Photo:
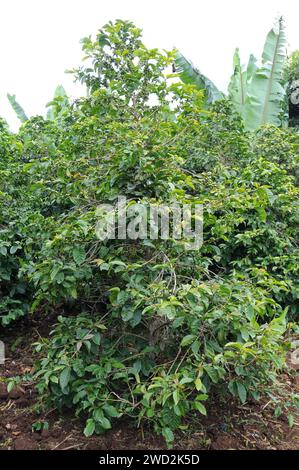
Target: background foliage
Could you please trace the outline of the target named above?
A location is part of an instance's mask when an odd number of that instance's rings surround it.
[[[263,124],[286,125],[288,106],[286,100],[286,92],[287,84],[284,78],[284,72],[287,56],[287,40],[283,18],[280,18],[269,32],[266,38],[260,64],[254,56],[250,55],[246,69],[242,64],[239,55],[239,49],[235,49],[233,60],[233,71],[228,88],[228,96],[235,108],[241,115],[248,130],[254,130]],[[220,98],[221,94],[214,84],[189,62],[178,50],[175,57],[176,67],[180,77],[184,83],[192,84],[204,92],[205,102],[207,106]]]

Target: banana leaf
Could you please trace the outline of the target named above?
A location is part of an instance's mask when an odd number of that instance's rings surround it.
[[[243,67],[240,61],[239,50],[240,49],[236,48],[234,53],[233,62],[233,67],[234,71],[231,77],[230,82],[228,86],[228,94],[230,99],[234,104],[237,110],[241,113],[244,105],[246,97],[247,77],[247,71]]]
[[[175,59],[175,67],[178,74],[180,78],[184,83],[188,84],[192,84],[196,86],[200,90],[204,90],[205,103],[207,106],[215,101],[224,97],[223,93],[219,91],[213,82],[204,75],[188,60],[178,51],[177,51]]]
[[[256,63],[256,59],[252,54],[250,56],[246,70],[242,65],[240,59],[239,53],[239,49],[237,47],[234,52],[233,63],[233,69],[234,71],[231,77],[230,82],[228,86],[228,94],[229,98],[233,103],[237,111],[243,116],[244,110],[244,106],[246,101],[248,85],[249,85],[254,74],[257,68]]]
[[[69,100],[66,92],[63,86],[62,85],[58,85],[55,90],[53,100],[45,105],[49,108],[47,114],[47,119],[52,120],[56,119],[61,112],[69,105]]]
[[[282,112],[286,91],[282,84],[282,74],[287,55],[286,50],[287,43],[283,20],[280,19],[277,26],[271,29],[267,36],[262,57],[262,65],[254,71],[247,88],[247,96],[242,114],[247,128],[251,130],[258,128],[260,125],[267,124],[282,125]]]
[[[7,97],[9,101],[17,116],[22,123],[27,122],[25,121],[29,120],[20,104],[16,101],[16,96],[14,95],[7,94]]]
[[[246,77],[247,87],[257,69],[258,68],[256,63],[257,61],[257,60],[253,54],[251,54],[248,62],[247,69],[247,75]]]

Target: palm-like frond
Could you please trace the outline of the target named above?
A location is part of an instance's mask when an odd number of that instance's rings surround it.
[[[63,109],[65,109],[69,104],[69,99],[65,90],[63,86],[62,85],[58,85],[55,90],[53,100],[47,104],[47,107],[49,107],[47,114],[47,119],[52,120],[56,119]]]
[[[257,61],[256,57],[252,54],[251,54],[248,62],[247,69],[247,74],[246,78],[247,84],[248,86],[257,69]]]
[[[7,94],[7,97],[18,118],[19,118],[22,123],[26,122],[28,119],[28,118],[20,104],[16,101],[16,96],[14,95]]]
[[[228,96],[235,106],[235,107],[240,114],[243,115],[246,101],[247,97],[247,91],[256,70],[257,70],[256,59],[252,54],[250,56],[246,70],[241,63],[240,57],[238,48],[236,48],[234,53],[233,62],[233,69],[234,71],[231,77],[230,82],[228,88]]]
[[[241,113],[243,107],[245,103],[246,96],[247,78],[247,71],[242,67],[239,54],[239,50],[240,49],[236,48],[234,53],[233,62],[233,67],[234,71],[231,77],[230,82],[228,88],[229,99],[233,102],[237,110]]]
[[[286,36],[282,19],[280,19],[277,26],[271,29],[267,36],[262,57],[262,65],[254,71],[247,92],[247,96],[243,116],[248,129],[254,129],[265,123],[277,125],[281,125],[281,115],[286,92],[282,84],[282,77],[285,61],[287,56],[286,51]]]
[[[208,105],[219,99],[224,97],[223,93],[221,93],[213,82],[199,71],[195,66],[178,51],[176,52],[175,62],[176,70],[180,78],[184,83],[189,84],[195,85],[199,90],[203,90],[205,95],[205,103]]]

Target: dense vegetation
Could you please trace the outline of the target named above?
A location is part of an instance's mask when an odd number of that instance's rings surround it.
[[[175,430],[188,422],[188,416],[206,413],[205,403],[213,393],[220,398],[232,395],[242,402],[268,395],[276,404],[276,413],[280,413],[286,402],[282,400],[277,375],[285,365],[285,356],[290,344],[288,337],[295,329],[299,311],[298,185],[299,135],[296,128],[283,129],[269,124],[248,132],[231,101],[224,97],[205,107],[205,94],[194,85],[167,79],[167,72],[178,53],[146,49],[141,40],[141,31],[129,22],[116,21],[99,31],[95,40],[85,38],[82,45],[88,64],[73,71],[77,79],[87,86],[88,96],[69,103],[62,93],[54,98],[49,119],[38,116],[25,120],[17,134],[12,134],[4,121],[0,121],[0,318],[3,327],[15,325],[24,317],[34,315],[45,316],[49,310],[63,311],[51,335],[35,345],[40,357],[34,376],[38,390],[53,407],[73,409],[76,414],[86,418],[85,435],[105,431],[119,416],[128,416],[140,423],[147,422],[171,444]],[[97,208],[100,203],[114,203],[119,195],[127,196],[128,203],[141,202],[160,205],[174,202],[204,205],[204,244],[198,251],[185,250],[183,240],[98,240],[95,229],[99,216]],[[293,405],[296,397],[288,397]]]

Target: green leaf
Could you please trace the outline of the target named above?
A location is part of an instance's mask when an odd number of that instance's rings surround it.
[[[175,66],[181,80],[186,84],[190,84],[195,85],[198,90],[204,91],[205,102],[207,106],[215,101],[223,98],[225,96],[218,89],[213,82],[204,75],[188,60],[178,51],[177,52],[175,58]]]
[[[65,367],[61,373],[60,375],[59,382],[61,389],[64,390],[67,386],[69,382],[71,373],[71,371],[69,367]]]
[[[195,401],[194,404],[195,409],[201,413],[201,414],[206,416],[207,414],[207,412],[205,406],[199,401]]]
[[[161,304],[158,309],[158,313],[159,315],[167,317],[169,320],[173,320],[175,318],[176,314],[176,309],[174,305],[171,305],[166,302]]]
[[[199,394],[198,396],[197,394],[196,400],[199,401],[206,401],[208,399],[208,395],[206,394]]]
[[[62,85],[58,85],[55,90],[53,100],[45,105],[50,108],[49,109],[47,113],[47,119],[52,120],[56,119],[61,113],[61,112],[69,106],[69,100],[65,90],[63,86]]]
[[[103,409],[105,412],[107,414],[112,417],[114,417],[116,418],[120,416],[120,414],[114,406],[110,405],[105,405],[104,404]]]
[[[152,418],[153,417],[155,413],[153,409],[152,408],[148,408],[146,411],[146,415],[148,418]]]
[[[97,334],[94,334],[92,338],[92,342],[97,345],[100,345],[101,341],[101,337],[100,333],[95,333]]]
[[[188,377],[187,376],[183,377],[180,381],[180,384],[184,385],[183,384],[191,383],[193,382],[193,378],[192,377]]]
[[[193,334],[188,334],[190,335],[186,335],[181,341],[181,345],[182,347],[190,345],[197,337],[197,336]]]
[[[25,113],[23,109],[20,105],[16,100],[16,96],[14,95],[7,94],[7,97],[11,105],[21,122],[24,123],[28,120],[28,118]]]
[[[242,404],[244,404],[246,402],[247,396],[247,391],[245,387],[242,383],[238,382],[236,382],[237,386],[237,389],[238,395]]]
[[[93,416],[95,421],[100,424],[101,427],[106,430],[111,428],[111,424],[109,420],[105,417],[102,409],[96,409]]]
[[[94,433],[95,429],[95,423],[93,419],[88,419],[86,423],[86,426],[84,430],[84,434],[86,437],[90,437]]]
[[[175,390],[173,393],[173,399],[176,406],[179,402],[179,394],[178,390]]]
[[[172,443],[174,440],[174,435],[172,431],[169,427],[166,427],[162,429],[162,434],[165,439],[167,443]]]
[[[82,247],[78,247],[80,246],[76,247],[75,247],[73,251],[73,258],[77,265],[81,265],[85,260],[86,256],[85,249]]]
[[[242,114],[247,128],[253,130],[264,124],[268,124],[281,125],[281,117],[286,91],[282,84],[282,76],[287,54],[286,47],[287,43],[283,20],[280,19],[277,26],[271,29],[267,36],[262,57],[262,65],[254,71],[247,87],[247,96]]]
[[[257,69],[257,60],[253,54],[251,54],[248,63],[246,73],[246,81],[247,81],[246,85],[250,84],[251,80],[254,75],[254,74]]]
[[[105,417],[103,417],[99,422],[102,427],[106,430],[111,429],[111,424],[109,420]]]
[[[288,414],[288,422],[290,428],[291,426],[291,429],[294,425],[294,418],[293,414]]]
[[[110,295],[109,293],[109,298],[110,302],[113,306],[117,305],[118,294],[120,293],[120,288],[118,287],[114,287],[110,289],[109,288]]]
[[[15,386],[15,382],[12,380],[8,382],[7,388],[7,392],[10,393],[13,389]]]
[[[8,255],[7,254],[7,247],[3,246],[1,246],[0,249],[0,254],[2,254],[4,256]]]
[[[232,76],[228,87],[229,97],[232,101],[239,112],[241,112],[245,103],[246,95],[246,85],[247,87],[246,78],[246,71],[244,71],[240,61],[239,50],[237,47],[234,54],[233,62],[234,72]]]
[[[247,329],[245,327],[241,327],[243,328],[240,328],[241,335],[244,340],[247,341],[248,341],[249,337],[249,333]]]
[[[198,377],[197,377],[194,383],[195,383],[195,387],[197,391],[199,391],[203,389],[203,385],[201,379]]]

